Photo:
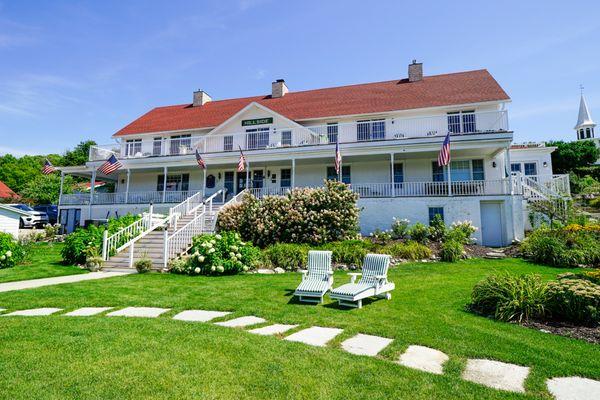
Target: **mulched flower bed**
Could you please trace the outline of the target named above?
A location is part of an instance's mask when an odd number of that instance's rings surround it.
[[[554,334],[582,340],[592,343],[599,344],[600,342],[600,327],[592,327],[578,326],[562,322],[554,322],[528,321],[523,323],[520,325],[530,328],[536,329],[545,333]]]

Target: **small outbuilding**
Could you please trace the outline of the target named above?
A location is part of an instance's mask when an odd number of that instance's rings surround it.
[[[9,206],[0,203],[0,232],[4,232],[8,233],[12,235],[16,238],[18,238],[20,220],[22,216],[28,216],[29,213],[19,209]]]

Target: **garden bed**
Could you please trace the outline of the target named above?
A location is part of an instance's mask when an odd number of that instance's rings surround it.
[[[572,338],[584,340],[591,343],[600,344],[600,327],[592,327],[580,326],[564,322],[554,321],[535,321],[531,320],[521,323],[521,325],[530,328],[536,329],[545,333],[549,333]]]

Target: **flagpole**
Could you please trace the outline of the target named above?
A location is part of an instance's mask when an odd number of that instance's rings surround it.
[[[451,173],[450,162],[448,162],[447,167],[448,185],[448,196],[452,196],[451,178]]]
[[[246,158],[246,189],[250,188],[249,187],[249,177],[250,173],[249,166],[249,162]]]
[[[207,170],[206,166],[203,170],[203,197],[207,196],[206,195],[206,168]]]

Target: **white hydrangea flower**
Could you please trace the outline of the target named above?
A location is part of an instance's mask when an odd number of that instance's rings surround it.
[[[10,250],[5,253],[5,254],[7,258],[10,258],[12,256],[12,252]]]
[[[3,255],[1,256],[0,257],[0,261],[3,261],[7,258],[5,257],[7,256]]]
[[[222,237],[220,234],[216,234],[215,237],[215,238],[219,240],[223,238]]]
[[[194,271],[195,271],[195,273],[199,274],[201,270],[200,269],[199,267],[196,267]]]
[[[222,273],[224,272],[224,267],[220,265],[216,267],[217,272]]]
[[[239,253],[237,253],[236,256],[237,258],[241,258],[243,256]]]
[[[211,270],[213,273],[216,269],[216,267],[214,266],[213,267],[212,265]]]
[[[208,251],[209,254],[211,254],[215,252],[215,249],[214,248],[210,248]]]
[[[198,259],[199,262],[204,262],[205,258],[204,256],[199,256]]]

